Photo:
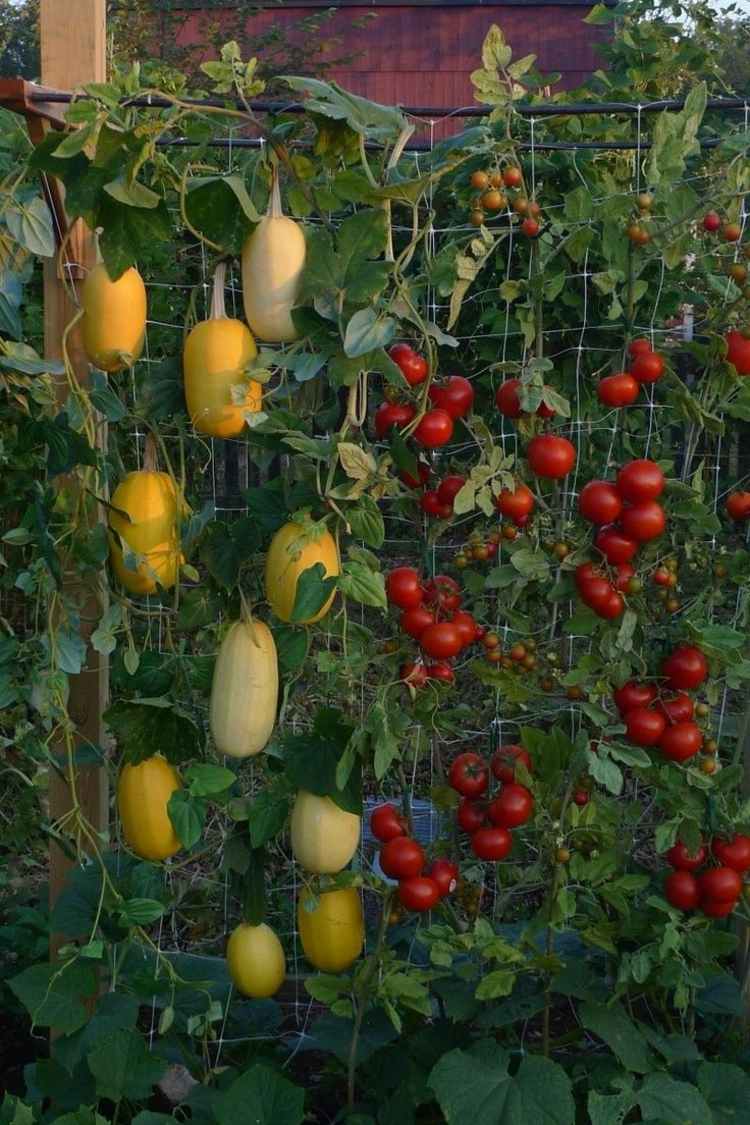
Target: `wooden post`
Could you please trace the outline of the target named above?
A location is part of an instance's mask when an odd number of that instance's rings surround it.
[[[41,83],[54,88],[75,90],[85,83],[106,80],[106,0],[40,0]],[[69,711],[80,738],[103,746],[102,713],[106,707],[108,692],[108,660],[88,647],[86,664],[81,674],[70,679]],[[63,333],[77,311],[63,282],[58,260],[45,262],[44,291],[45,353],[49,358],[61,358]],[[106,829],[108,822],[107,772],[103,767],[89,766],[77,769],[76,784],[81,811],[97,832]],[[95,259],[94,235],[79,220],[72,231],[64,258],[70,284],[78,286]],[[64,578],[66,596],[79,604],[84,635],[89,636],[95,627],[100,610],[98,600],[71,575]],[[53,842],[49,857],[49,884],[50,906],[55,903],[72,863]],[[50,816],[53,822],[71,808],[68,782],[53,774],[49,790]],[[78,331],[74,331],[69,339],[69,357],[80,381],[87,382],[88,367]],[[51,952],[53,958],[64,938],[81,935],[52,935]],[[64,405],[67,388],[64,379],[59,384],[59,404]],[[106,428],[101,424],[97,431],[99,445],[106,443]],[[72,487],[69,478],[63,486]]]

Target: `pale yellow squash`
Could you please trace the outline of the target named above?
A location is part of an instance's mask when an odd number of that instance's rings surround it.
[[[276,532],[267,551],[265,570],[265,586],[266,596],[274,612],[282,621],[290,622],[296,598],[297,584],[301,573],[318,563],[322,563],[326,576],[337,576],[340,572],[340,562],[335,539],[326,529],[312,540],[310,529],[291,520]],[[312,624],[323,618],[332,605],[335,595],[334,591],[319,612],[296,624]]]
[[[253,620],[233,623],[220,645],[213,676],[210,706],[210,728],[218,753],[237,758],[244,758],[261,752],[271,736],[276,717],[279,684],[277,652],[272,633],[264,622]]]
[[[118,808],[123,835],[132,851],[142,859],[160,861],[173,855],[180,850],[181,845],[168,816],[167,805],[172,794],[182,788],[178,773],[162,756],[155,755],[136,765],[125,764],[120,774],[117,789]]]
[[[226,957],[229,974],[238,991],[249,998],[264,999],[273,996],[284,982],[286,971],[284,951],[278,936],[267,924],[252,925],[248,923],[242,923],[234,929],[227,944]]]
[[[315,896],[305,887],[300,893],[297,912],[299,933],[305,957],[315,968],[328,973],[340,973],[349,968],[361,953],[364,942],[364,919],[360,896],[356,888],[342,888]],[[315,910],[308,910],[306,906],[312,898],[316,898]]]
[[[328,797],[320,797],[301,789],[297,794],[291,820],[291,840],[294,857],[305,870],[314,874],[334,874],[345,868],[355,853],[359,843],[361,824],[360,817],[342,809]]]
[[[134,553],[143,557],[135,571],[126,568],[121,547],[115,536],[110,532],[110,560],[117,579],[125,589],[132,593],[141,595],[154,593],[158,585],[165,589],[171,588],[175,583],[182,559],[178,541],[178,498],[172,477],[165,473],[145,469],[129,473],[117,487],[110,501],[113,508],[122,509],[130,518],[130,522],[116,511],[109,511],[109,526]]]
[[[139,273],[133,266],[125,271],[116,281],[112,281],[104,264],[100,262],[88,274],[81,290],[81,304],[83,311],[81,330],[84,349],[90,362],[98,368],[111,373],[118,372],[131,365],[140,357],[145,337],[147,310],[146,289]]]
[[[210,319],[198,323],[189,333],[184,347],[183,366],[186,402],[191,422],[198,432],[218,438],[236,438],[245,427],[246,415],[261,410],[262,388],[259,382],[247,379],[245,371],[258,352],[252,334],[240,320],[227,317],[224,299],[226,265],[220,262],[215,274]],[[233,400],[233,389],[245,384],[246,388],[244,401],[237,403]]]
[[[291,310],[295,306],[306,255],[306,243],[302,227],[292,219],[283,215],[277,176],[274,172],[271,196],[267,213],[246,240],[242,252],[242,270],[243,300],[246,319],[256,337],[268,343],[280,343],[294,341],[298,335],[291,316]]]

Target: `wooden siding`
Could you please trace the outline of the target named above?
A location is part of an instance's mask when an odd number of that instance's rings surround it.
[[[560,3],[529,6],[483,4],[479,6],[421,6],[405,5],[370,8],[377,13],[364,29],[356,26],[365,13],[361,7],[340,7],[325,28],[326,36],[340,36],[344,42],[335,49],[337,57],[353,56],[352,63],[330,75],[351,91],[386,104],[456,107],[474,105],[470,74],[480,63],[481,43],[491,23],[499,23],[517,58],[534,52],[541,73],[561,72],[562,78],[555,90],[575,88],[602,62],[594,47],[606,32],[582,22],[590,7]],[[309,7],[284,6],[247,17],[245,50],[251,54],[254,34],[277,22],[291,28],[311,12]],[[207,14],[187,14],[178,37],[183,46],[194,46],[200,55],[206,39],[202,30]],[[208,17],[213,24],[221,19],[220,11],[213,7]],[[445,136],[446,126],[438,127],[435,136]]]

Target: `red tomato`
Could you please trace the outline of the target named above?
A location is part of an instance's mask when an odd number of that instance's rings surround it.
[[[628,352],[630,356],[635,357],[639,355],[650,353],[653,349],[649,340],[645,338],[637,338],[628,343]]]
[[[508,187],[517,188],[522,185],[523,179],[521,170],[517,167],[513,166],[509,166],[503,170],[502,175],[504,185]]]
[[[419,423],[413,433],[414,439],[427,448],[437,448],[443,446],[449,442],[453,435],[453,420],[450,414],[442,409],[433,409],[426,412]]]
[[[625,536],[638,542],[648,542],[662,535],[666,526],[666,518],[664,510],[656,500],[646,500],[625,509],[622,515],[621,524]]]
[[[659,586],[668,587],[673,585],[672,572],[665,567],[658,567],[653,574],[653,582]]]
[[[456,580],[446,575],[437,575],[426,583],[424,588],[425,600],[428,604],[436,604],[445,611],[453,611],[459,609],[461,602],[460,588]]]
[[[440,483],[437,490],[437,494],[441,503],[453,505],[454,498],[466,482],[466,478],[459,475],[447,475]]]
[[[485,824],[487,809],[486,802],[473,800],[469,798],[463,798],[459,804],[457,815],[457,822],[460,828],[471,835]]]
[[[736,834],[729,840],[714,838],[711,844],[712,853],[719,863],[734,870],[740,874],[750,870],[750,837],[742,834]]]
[[[602,573],[589,561],[576,567],[575,576],[576,583],[579,588],[587,583],[591,579],[595,577],[602,577]]]
[[[433,861],[426,874],[436,883],[441,899],[455,890],[459,874],[458,865],[445,858],[440,857]]]
[[[432,878],[425,876],[414,876],[404,880],[399,884],[398,895],[400,902],[407,910],[415,912],[425,912],[433,908],[439,901],[441,896],[437,882]]]
[[[409,385],[414,386],[421,384],[427,378],[428,366],[426,359],[405,343],[400,343],[391,347],[388,353],[393,362],[397,364]]]
[[[450,622],[438,622],[427,627],[420,637],[420,646],[427,655],[438,660],[448,659],[457,656],[460,652],[463,646],[461,634],[458,628]]]
[[[716,902],[727,902],[737,900],[742,890],[742,881],[737,871],[728,866],[707,869],[698,879],[701,899]]]
[[[452,615],[450,622],[458,629],[462,639],[462,643],[463,647],[467,647],[474,643],[477,638],[477,628],[475,620],[472,614],[466,611],[458,611]]]
[[[617,590],[624,593],[629,593],[629,587],[630,579],[634,577],[636,573],[635,568],[629,563],[623,563],[616,566],[617,575],[615,585]]]
[[[701,905],[701,909],[706,916],[714,918],[721,918],[726,917],[734,911],[737,899],[732,899],[725,902],[713,900],[705,900]]]
[[[665,483],[664,473],[656,462],[646,459],[636,459],[626,464],[619,470],[617,478],[617,489],[620,495],[625,501],[636,504],[644,501],[657,499],[663,491]]]
[[[532,439],[527,449],[527,457],[530,468],[535,475],[549,479],[560,479],[566,476],[573,468],[576,462],[576,451],[572,443],[565,438],[551,434],[541,434]]]
[[[582,517],[596,524],[610,524],[617,520],[622,510],[622,500],[615,486],[609,482],[601,480],[593,480],[584,486],[579,496],[579,512]]]
[[[664,891],[667,901],[676,908],[687,911],[695,909],[699,905],[700,899],[699,883],[689,871],[679,870],[671,873],[665,880]]]
[[[618,527],[603,527],[597,533],[595,540],[596,547],[603,553],[610,564],[615,565],[630,562],[638,550],[638,543],[630,537],[626,536]]]
[[[518,391],[521,384],[520,379],[511,379],[503,382],[496,392],[495,398],[496,404],[501,414],[506,417],[514,419],[520,418],[523,412],[520,403]]]
[[[407,825],[405,819],[401,816],[394,805],[387,803],[374,808],[370,818],[370,827],[375,838],[384,843],[407,834]]]
[[[682,691],[676,695],[669,698],[664,698],[660,699],[657,705],[664,713],[669,721],[672,723],[688,722],[693,718],[694,710],[693,702],[689,696]]]
[[[400,626],[403,632],[417,640],[428,626],[435,623],[435,617],[433,613],[424,606],[417,606],[410,609],[404,610],[400,619]]]
[[[667,685],[674,690],[691,690],[703,683],[708,674],[708,664],[702,651],[694,645],[682,645],[675,649],[665,660],[662,665],[662,673],[667,679]]]
[[[393,426],[402,429],[412,421],[416,412],[412,405],[405,403],[394,403],[384,402],[377,408],[374,418],[375,429],[378,439],[384,439]]]
[[[496,506],[503,516],[516,521],[519,517],[528,516],[533,512],[535,505],[535,498],[533,493],[523,482],[518,482],[514,490],[503,489],[495,499]]]
[[[703,734],[697,724],[691,721],[682,721],[668,726],[660,738],[659,745],[663,755],[673,761],[682,762],[697,754],[703,743]]]
[[[690,853],[684,843],[677,841],[667,852],[665,856],[666,860],[674,869],[693,872],[700,868],[705,862],[707,853],[705,846],[701,845],[694,854]]]
[[[576,805],[580,807],[584,807],[589,803],[590,795],[588,791],[584,789],[579,789],[574,791],[573,796],[573,800]]]
[[[649,746],[656,745],[661,739],[666,727],[666,720],[663,714],[652,707],[637,707],[628,711],[624,717],[628,738],[634,743],[641,746]]]
[[[420,875],[424,867],[425,857],[422,847],[414,840],[407,836],[403,835],[393,838],[385,843],[380,853],[380,864],[383,871],[389,877],[399,879],[405,879]]]
[[[400,669],[400,679],[416,688],[421,688],[426,684],[427,678],[427,669],[422,662],[417,663],[410,661],[404,663]]]
[[[637,380],[628,372],[621,372],[604,378],[599,382],[597,390],[598,398],[604,405],[615,408],[621,408],[633,404],[638,398],[640,391],[640,386]]]
[[[450,377],[445,384],[432,384],[428,392],[430,400],[438,407],[448,413],[454,421],[467,415],[472,407],[474,400],[474,390],[469,380],[462,376],[455,375]]]
[[[456,757],[451,764],[448,781],[452,788],[465,797],[476,798],[487,790],[489,778],[489,771],[486,761],[478,754],[471,752],[465,752]]]
[[[614,701],[621,715],[625,715],[629,711],[635,708],[647,708],[656,699],[657,691],[654,685],[629,681],[614,692]]]
[[[450,504],[441,502],[438,491],[433,490],[425,491],[420,500],[420,506],[425,513],[431,517],[443,519],[449,519],[453,513],[453,507],[451,502]]]
[[[733,365],[740,376],[750,375],[750,340],[737,330],[730,330],[725,337],[727,348],[727,362]]]
[[[738,522],[747,520],[750,516],[750,492],[746,491],[738,491],[730,493],[726,502],[726,509],[727,513],[731,519]]]
[[[595,611],[598,615],[607,620],[613,620],[620,616],[624,611],[625,607],[625,603],[621,595],[615,590],[610,587],[610,592],[607,598],[595,607]]]
[[[653,383],[659,380],[663,375],[665,366],[662,356],[654,352],[638,354],[631,365],[632,376],[640,383]]]
[[[515,779],[515,767],[518,762],[522,763],[528,772],[532,773],[532,764],[529,752],[518,743],[499,747],[492,759],[491,766],[494,777],[499,781],[509,784],[513,783]]]
[[[423,462],[418,462],[418,478],[402,469],[399,473],[399,478],[411,488],[415,489],[420,488],[425,486],[429,480],[430,474],[430,467]]]
[[[708,211],[704,217],[703,222],[703,226],[706,231],[713,233],[719,229],[721,225],[721,219],[719,215],[716,211]]]
[[[471,839],[471,849],[477,857],[484,860],[498,861],[503,859],[510,853],[512,846],[512,835],[505,827],[482,827],[473,833]]]
[[[500,793],[490,804],[488,811],[489,818],[494,825],[504,828],[514,828],[524,824],[533,816],[534,804],[533,796],[526,787],[516,783],[505,784]]]
[[[594,576],[579,583],[579,591],[581,599],[584,603],[598,613],[606,606],[614,589],[609,580],[601,576]]]
[[[418,572],[414,568],[403,566],[395,568],[389,572],[386,578],[386,591],[389,602],[403,609],[413,608],[421,604],[424,594]]]
[[[448,664],[444,662],[438,662],[427,665],[426,671],[428,679],[439,681],[446,683],[454,683],[455,675],[453,668]]]
[[[521,230],[526,236],[532,238],[537,236],[541,228],[539,222],[532,218],[525,218],[521,224]]]

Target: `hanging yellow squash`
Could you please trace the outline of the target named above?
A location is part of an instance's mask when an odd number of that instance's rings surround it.
[[[117,789],[118,808],[124,837],[133,852],[145,860],[158,861],[166,859],[180,850],[181,845],[167,812],[167,805],[172,794],[182,788],[178,773],[162,756],[154,755],[135,765],[126,764],[120,773]]]
[[[266,597],[277,617],[290,623],[295,602],[300,573],[321,562],[328,578],[340,574],[340,563],[335,538],[326,530],[315,534],[311,527],[290,520],[276,532],[267,551],[265,570],[265,587]],[[335,596],[335,591],[316,614],[295,624],[311,624],[318,621],[328,612]]]
[[[125,589],[134,594],[143,595],[155,592],[158,583],[164,590],[174,586],[182,559],[178,539],[178,496],[171,476],[150,467],[129,473],[117,487],[111,498],[111,507],[127,513],[129,521],[117,511],[109,510],[109,522],[110,560],[117,579]],[[126,568],[120,543],[112,532],[116,533],[132,552],[143,557],[136,571]],[[152,467],[155,463],[152,441],[148,438],[143,463]]]
[[[283,214],[277,174],[274,168],[271,195],[266,215],[247,238],[242,251],[242,270],[243,300],[246,318],[256,338],[269,343],[291,342],[298,337],[291,315],[291,311],[296,302],[300,279],[305,262],[306,246],[303,230],[299,224]]]
[[[278,696],[278,665],[276,648],[272,633],[265,623],[254,619],[233,623],[220,646],[213,676],[210,706],[210,726],[217,752],[236,758],[244,758],[259,753],[267,744],[275,724]]]
[[[132,365],[140,357],[145,339],[147,308],[146,289],[139,273],[133,266],[125,271],[116,281],[112,281],[104,264],[100,263],[89,272],[82,287],[81,304],[83,311],[81,330],[84,349],[90,362],[102,370],[113,373]]]
[[[254,380],[248,380],[245,371],[257,354],[255,342],[249,330],[240,320],[227,317],[224,297],[226,264],[221,262],[215,271],[210,319],[198,323],[190,332],[185,343],[183,361],[185,396],[191,422],[198,432],[220,438],[235,438],[244,430],[246,413],[256,413],[261,409],[262,393],[261,384]],[[237,404],[232,398],[232,388],[246,384],[245,400]]]
[[[265,922],[258,925],[242,923],[234,929],[227,944],[226,957],[229,974],[238,991],[246,996],[257,999],[264,999],[273,996],[284,982],[286,971],[284,951],[278,936]]]
[[[328,973],[339,973],[347,970],[360,954],[364,943],[364,923],[361,899],[357,889],[349,887],[323,893],[317,896],[314,909],[307,909],[307,905],[314,896],[306,887],[300,893],[297,912],[298,928],[305,957],[315,968]]]
[[[300,789],[296,798],[291,820],[291,843],[294,856],[304,869],[314,874],[334,874],[342,870],[349,862],[356,851],[360,837],[360,817],[342,809],[328,797],[320,797]]]

